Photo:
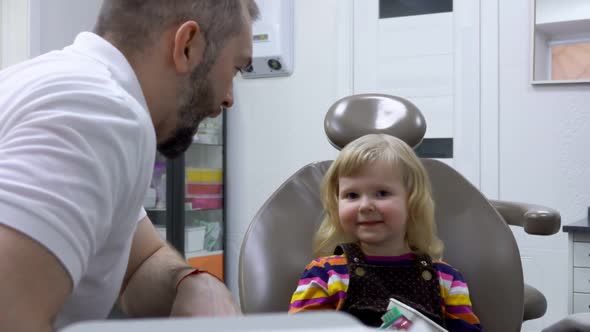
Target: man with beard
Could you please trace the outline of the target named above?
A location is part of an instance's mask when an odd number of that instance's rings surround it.
[[[80,33],[72,45],[0,71],[0,236],[0,295],[0,331],[51,331],[79,321],[105,318],[117,299],[133,317],[217,315],[240,314],[225,285],[209,274],[193,269],[159,237],[141,205],[150,181],[156,149],[171,159],[187,149],[200,121],[206,117],[214,117],[233,103],[232,81],[236,73],[249,66],[251,61],[251,25],[259,13],[254,0],[104,0],[94,33]]]

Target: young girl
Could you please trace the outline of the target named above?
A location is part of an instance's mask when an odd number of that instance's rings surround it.
[[[466,282],[457,270],[440,260],[443,244],[436,234],[436,226],[434,220],[434,207],[428,175],[412,149],[402,141],[390,135],[365,135],[347,145],[326,173],[322,187],[322,195],[326,216],[319,229],[314,242],[314,252],[318,258],[307,266],[292,297],[289,313],[311,310],[329,309],[347,311],[369,326],[380,326],[390,298],[395,298],[416,309],[449,331],[481,331],[479,320],[473,312]]]

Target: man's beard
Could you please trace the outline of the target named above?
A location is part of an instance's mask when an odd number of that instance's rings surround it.
[[[187,150],[193,142],[193,137],[196,133],[199,125],[202,120],[211,114],[215,112],[220,105],[215,105],[215,97],[209,73],[213,63],[214,57],[210,57],[201,64],[191,73],[189,84],[182,84],[179,88],[181,91],[181,103],[179,107],[177,126],[171,136],[157,146],[158,151],[166,157],[172,159],[177,157]]]

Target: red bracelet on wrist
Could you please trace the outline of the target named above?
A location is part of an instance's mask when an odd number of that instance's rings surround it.
[[[188,277],[194,275],[205,273],[210,275],[216,278],[221,282],[223,283],[223,281],[216,276],[205,270],[201,270],[196,268],[192,271],[184,276],[177,282],[176,287],[176,291],[178,291],[178,288],[181,282]]]

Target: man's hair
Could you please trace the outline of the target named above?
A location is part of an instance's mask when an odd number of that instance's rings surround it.
[[[107,35],[123,53],[130,54],[140,53],[153,43],[164,31],[170,27],[193,19],[199,24],[210,52],[221,49],[226,41],[235,36],[240,32],[248,18],[253,21],[259,18],[259,10],[254,0],[104,0],[96,25],[94,29],[95,33],[103,37]]]

